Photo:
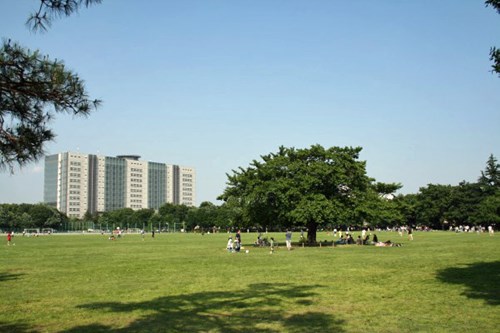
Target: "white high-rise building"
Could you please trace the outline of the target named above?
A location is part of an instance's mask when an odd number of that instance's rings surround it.
[[[66,152],[45,157],[45,169],[44,202],[53,206],[70,217],[82,218],[85,213],[105,212],[127,207],[136,210],[146,208],[157,209],[165,203],[182,204],[194,207],[196,199],[196,177],[194,168],[161,163],[140,161],[140,156],[132,155],[127,155],[112,157]]]

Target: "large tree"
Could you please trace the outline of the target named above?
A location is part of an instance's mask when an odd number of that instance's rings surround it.
[[[370,186],[372,180],[366,176],[365,162],[358,160],[361,148],[343,147],[334,147],[326,149],[319,145],[315,145],[307,149],[300,149],[280,147],[278,152],[269,154],[261,157],[262,161],[254,160],[248,168],[241,168],[228,175],[227,187],[219,199],[233,204],[238,203],[243,212],[243,222],[249,226],[259,225],[265,227],[271,226],[288,227],[305,227],[308,231],[308,243],[316,243],[316,232],[319,225],[325,223],[348,224],[355,216],[354,208],[365,199],[367,190]]]
[[[44,154],[44,143],[53,140],[55,134],[48,126],[55,113],[66,112],[75,115],[87,115],[99,105],[100,101],[95,99],[90,99],[83,82],[73,71],[68,70],[60,60],[53,60],[37,51],[32,51],[8,40],[4,40],[0,48],[0,169],[9,168],[12,173],[15,166],[23,166],[31,162],[39,160]],[[68,16],[77,11],[82,7],[101,2],[101,0],[40,0],[39,8],[28,19],[27,24],[33,31],[46,30],[54,18],[62,16]]]

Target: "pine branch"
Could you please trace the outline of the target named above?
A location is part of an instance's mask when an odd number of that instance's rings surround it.
[[[98,4],[102,3],[102,0],[40,0],[40,5],[37,11],[33,12],[27,19],[26,24],[29,29],[34,32],[45,32],[50,28],[53,20],[62,17],[67,17],[74,13],[78,12],[81,7],[83,6],[87,8],[94,4]]]
[[[44,155],[43,145],[53,139],[54,135],[48,127],[53,113],[68,113],[85,116],[97,108],[101,102],[97,100],[90,100],[83,81],[74,73],[66,69],[61,61],[52,61],[46,56],[42,56],[38,51],[32,52],[9,42],[5,42],[0,49],[0,169],[9,168],[12,173],[14,165],[22,166],[30,162],[36,161]]]

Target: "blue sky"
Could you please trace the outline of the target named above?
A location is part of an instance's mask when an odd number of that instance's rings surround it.
[[[23,25],[29,14],[37,8],[38,0],[0,0],[0,35],[61,60],[83,78],[92,97],[103,99],[103,107],[86,119],[59,114],[52,124],[58,138],[46,146],[47,154],[74,151],[112,156],[123,154],[141,154],[141,159],[195,167],[197,171],[197,203],[215,200],[225,187],[227,173],[282,146],[304,148],[318,143],[324,146],[362,146],[361,160],[367,160],[367,174],[379,181],[403,183],[402,193],[414,193],[427,184],[458,184],[461,180],[476,181],[490,154],[500,158],[500,78],[490,72],[489,48],[500,45],[500,15],[480,1],[432,0],[407,1],[403,0],[324,0],[252,0],[175,1],[161,0],[108,0],[70,17],[57,20],[47,33],[33,34]],[[15,175],[0,173],[0,202],[41,202],[43,198],[43,166],[43,162],[16,171]]]

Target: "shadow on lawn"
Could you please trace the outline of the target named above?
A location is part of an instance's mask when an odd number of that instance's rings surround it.
[[[39,332],[28,325],[22,323],[18,323],[14,324],[10,323],[0,322],[0,332],[6,332],[27,333],[34,333]]]
[[[157,298],[149,301],[141,302],[123,302],[93,303],[80,306],[79,308],[116,313],[132,313],[137,311],[142,317],[131,322],[122,328],[113,328],[98,324],[75,327],[63,332],[218,332],[261,332],[269,333],[286,331],[291,332],[326,332],[330,331],[343,332],[343,321],[336,319],[331,315],[318,312],[309,312],[305,311],[294,314],[287,313],[285,306],[292,303],[295,309],[303,310],[306,304],[310,304],[310,299],[317,294],[311,291],[318,286],[297,286],[285,284],[255,284],[241,290],[214,292],[202,292]],[[274,324],[269,328],[268,324]]]
[[[467,298],[484,299],[489,305],[500,305],[500,261],[496,261],[494,262],[484,262],[469,264],[464,267],[451,267],[438,272],[438,279],[446,283],[461,284],[465,285],[468,289],[463,293]]]
[[[0,272],[0,282],[12,280],[18,279],[21,276],[25,274],[23,274],[18,273],[12,274],[13,273]]]

